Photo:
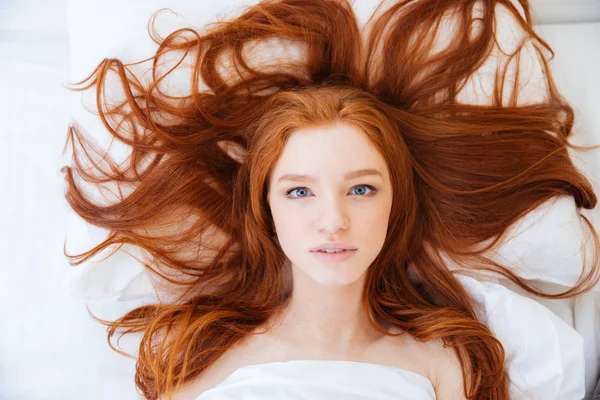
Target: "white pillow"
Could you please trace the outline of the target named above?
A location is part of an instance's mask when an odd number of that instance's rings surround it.
[[[470,277],[455,274],[470,294],[479,308],[481,321],[485,323],[504,346],[506,357],[505,363],[511,381],[510,388],[510,399],[568,400],[581,399],[585,396],[585,377],[584,346],[582,337],[555,314],[534,300],[521,296],[501,285],[491,282],[481,282]]]
[[[575,284],[583,271],[584,261],[583,249],[586,248],[586,272],[589,268],[594,252],[594,243],[590,231],[585,223],[579,215],[574,198],[567,196],[557,196],[545,202],[512,225],[506,234],[507,240],[496,250],[486,253],[487,257],[506,267],[525,280],[544,282],[562,286],[562,292]],[[442,256],[452,270],[462,269],[452,262],[449,258]],[[476,271],[478,275],[490,277],[499,277],[495,273],[484,271]],[[592,290],[600,292],[600,285],[596,285]]]
[[[125,245],[111,256],[115,246],[103,251],[98,255],[80,265],[69,267],[66,272],[63,282],[63,289],[68,296],[88,299],[113,298],[119,301],[124,301],[152,297],[157,297],[150,273],[139,260],[143,260],[144,253],[137,247],[129,245]],[[72,211],[68,213],[66,254],[77,254],[88,250],[100,243],[107,237],[108,231],[89,224]]]

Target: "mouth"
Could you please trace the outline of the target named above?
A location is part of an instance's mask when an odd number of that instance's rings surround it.
[[[313,252],[320,252],[328,254],[333,254],[341,252],[350,251],[354,251],[357,249],[339,249],[333,252],[328,252],[324,250],[313,250]]]
[[[333,252],[329,253],[321,250],[311,252],[315,258],[322,262],[338,262],[347,260],[353,256],[354,256],[358,249],[349,250],[351,249],[347,249],[337,252]]]

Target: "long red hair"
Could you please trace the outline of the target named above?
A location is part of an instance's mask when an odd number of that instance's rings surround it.
[[[567,151],[573,124],[574,111],[557,91],[548,69],[546,53],[553,50],[532,30],[528,1],[520,0],[524,15],[508,0],[442,0],[398,1],[378,15],[377,10],[361,33],[350,3],[344,0],[264,0],[230,21],[212,24],[206,33],[184,28],[156,41],[159,47],[152,61],[152,80],[143,83],[120,59],[104,59],[91,75],[72,88],[83,91],[95,87],[99,115],[109,133],[132,149],[126,166],[106,157],[98,158],[102,153],[75,123],[69,127],[68,140],[73,150],[73,165],[65,167],[66,198],[73,209],[89,223],[111,231],[107,240],[83,254],[68,255],[75,266],[110,246],[136,245],[148,255],[146,266],[163,279],[169,300],[138,307],[115,321],[107,321],[110,339],[117,331],[142,333],[135,384],[148,400],[172,395],[179,385],[191,381],[232,346],[284,308],[292,290],[285,256],[275,240],[266,197],[269,173],[295,128],[344,120],[364,130],[386,160],[395,192],[385,245],[368,271],[362,304],[374,327],[387,334],[376,321],[387,321],[423,341],[439,339],[455,349],[463,367],[465,393],[469,399],[509,399],[503,347],[486,326],[478,320],[471,300],[442,258],[441,253],[467,268],[496,271],[534,294],[555,298],[572,296],[590,289],[599,279],[597,254],[574,287],[556,296],[541,293],[504,267],[485,257],[485,252],[500,244],[509,226],[554,196],[573,196],[577,206],[592,209],[598,201],[590,183],[574,166]],[[501,72],[490,105],[461,104],[456,98],[465,82],[485,61],[495,43],[494,14],[498,5],[506,7],[534,43],[545,68],[548,92],[543,103],[517,105],[518,79],[510,100],[503,97]],[[159,74],[159,60],[171,52],[192,63],[188,94],[175,97],[161,90],[161,82],[181,64]],[[277,45],[300,47],[302,57],[272,58],[258,62],[248,47],[278,38]],[[445,48],[432,52],[439,22],[449,12],[455,14],[458,28]],[[102,205],[86,194],[78,182],[103,187],[109,183],[119,188],[120,200]],[[106,81],[116,73],[123,99],[107,101]],[[481,5],[480,29],[473,33],[473,5]],[[597,248],[600,244],[594,227],[581,215],[593,234]],[[220,68],[223,57],[230,62],[230,69]]]

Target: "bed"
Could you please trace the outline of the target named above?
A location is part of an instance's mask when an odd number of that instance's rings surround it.
[[[52,2],[7,0],[0,4],[0,105],[2,144],[0,151],[2,186],[5,191],[0,209],[0,281],[2,329],[0,345],[0,400],[140,399],[134,384],[135,360],[115,353],[107,345],[105,328],[90,318],[86,305],[100,318],[115,318],[149,299],[131,294],[144,290],[144,281],[137,279],[140,271],[121,269],[123,281],[129,285],[103,281],[101,286],[81,286],[81,275],[74,274],[62,252],[65,237],[78,237],[80,246],[95,240],[95,231],[73,222],[63,195],[63,181],[60,168],[66,161],[62,155],[67,125],[73,117],[83,115],[80,99],[67,91],[63,84],[83,79],[103,57],[120,53],[119,34],[147,44],[146,24],[150,15],[159,8],[170,7],[198,23],[211,20],[215,15],[252,2],[236,0],[209,2],[143,0],[93,2],[89,0],[56,0]],[[576,119],[574,143],[583,145],[600,144],[600,34],[600,0],[539,0],[533,2],[536,29],[553,48],[556,56],[551,65],[558,87],[575,108]],[[585,360],[585,398],[591,398],[600,374],[600,292],[596,291],[574,299],[557,301],[535,299],[581,336]],[[600,149],[575,155],[575,162],[590,179],[600,195]],[[357,0],[355,6],[362,16],[375,6],[376,0]],[[600,231],[600,208],[582,211]],[[133,336],[120,340],[121,348],[135,354],[137,339]]]

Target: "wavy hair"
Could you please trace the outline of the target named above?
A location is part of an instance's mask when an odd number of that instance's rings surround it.
[[[573,110],[555,87],[546,62],[553,49],[533,31],[527,0],[519,0],[523,13],[510,0],[443,0],[397,1],[385,9],[380,5],[362,30],[347,0],[266,0],[247,8],[233,20],[211,23],[204,32],[184,27],[161,39],[153,29],[155,14],[149,24],[149,33],[159,47],[152,60],[151,79],[144,81],[131,71],[137,63],[126,64],[118,59],[104,59],[86,79],[73,85],[72,91],[94,89],[99,118],[110,134],[131,149],[126,166],[103,153],[75,122],[70,124],[67,139],[73,149],[73,164],[63,168],[68,205],[83,219],[110,232],[106,240],[82,254],[67,255],[74,266],[113,246],[134,245],[146,253],[145,266],[159,277],[168,300],[140,306],[115,321],[98,320],[109,326],[108,345],[113,334],[142,333],[136,368],[136,386],[147,399],[170,398],[180,385],[190,382],[235,344],[282,310],[291,295],[290,272],[275,236],[267,200],[269,174],[289,138],[297,128],[346,121],[362,129],[386,160],[394,190],[385,246],[368,270],[362,303],[372,325],[389,335],[376,321],[387,321],[421,341],[437,339],[454,348],[463,368],[465,395],[470,399],[508,399],[508,383],[503,346],[478,318],[472,300],[450,270],[442,254],[468,269],[495,271],[532,293],[550,298],[569,297],[588,290],[599,281],[598,252],[575,286],[560,294],[544,294],[503,266],[484,256],[502,242],[509,226],[554,196],[572,196],[578,208],[594,209],[597,199],[590,182],[574,167],[566,148],[584,148],[568,144],[574,120]],[[525,38],[507,61],[517,61],[525,43],[532,43],[543,65],[548,89],[546,98],[533,104],[518,105],[519,80],[517,76],[510,99],[503,91],[508,68],[498,68],[491,104],[462,104],[457,98],[467,79],[482,65],[496,44],[495,11],[504,6],[525,32]],[[174,96],[161,89],[169,76],[191,59],[189,83],[185,94]],[[111,184],[119,190],[118,200],[103,205],[84,192],[83,183],[99,188]],[[444,48],[434,49],[440,23],[449,13],[456,17],[457,28]],[[167,53],[181,56],[169,70],[160,72],[160,62]],[[255,46],[274,44],[279,57],[261,57],[268,51]],[[107,83],[114,77],[122,97],[117,102]],[[593,234],[596,249],[600,244],[592,224],[581,214]],[[299,48],[298,56],[283,53]]]

